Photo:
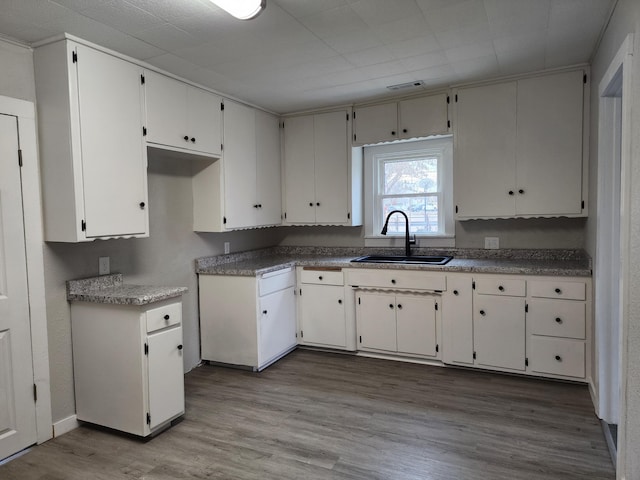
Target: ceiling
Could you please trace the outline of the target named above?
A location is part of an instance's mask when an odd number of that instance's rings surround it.
[[[267,0],[267,9],[253,20],[241,21],[235,19],[206,0],[0,0],[0,33],[28,44],[65,32],[133,57],[203,85],[278,113],[285,113],[333,105],[359,102],[394,94],[387,86],[422,80],[427,90],[459,83],[588,62],[616,0]]]

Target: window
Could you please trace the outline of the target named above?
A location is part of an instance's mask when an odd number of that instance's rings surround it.
[[[452,137],[437,137],[439,138],[409,142],[401,142],[365,147],[365,221],[367,238],[381,240],[389,237],[405,235],[405,218],[399,214],[393,215],[388,223],[387,237],[379,234],[389,213],[395,210],[403,211],[409,217],[409,233],[424,239],[453,238],[452,161]],[[446,241],[436,242],[422,241],[435,246],[448,246],[452,243]],[[370,245],[383,245],[379,242],[366,242]]]

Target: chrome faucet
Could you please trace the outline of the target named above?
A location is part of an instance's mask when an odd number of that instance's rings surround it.
[[[411,254],[410,245],[416,243],[415,233],[413,236],[413,239],[410,239],[409,228],[409,219],[406,213],[400,210],[393,210],[387,215],[381,234],[386,235],[390,218],[394,213],[398,213],[404,216],[405,220],[405,249],[406,251],[405,256],[409,257]]]

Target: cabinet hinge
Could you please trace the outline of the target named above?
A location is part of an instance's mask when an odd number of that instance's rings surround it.
[[[359,336],[359,343],[362,343],[362,336]]]
[[[78,52],[74,51],[72,53],[72,61],[73,63],[77,63],[78,59],[77,53]]]
[[[147,413],[146,416],[146,422],[149,426],[151,423],[151,418],[150,413]]]
[[[147,134],[147,130],[145,126],[143,126],[142,129],[143,136],[146,136]]]
[[[455,97],[455,101],[457,104],[458,100],[458,94],[456,94]]]
[[[525,304],[525,313],[528,313],[529,309],[529,308],[528,304]]]
[[[347,214],[347,219],[350,219],[351,218],[350,213],[349,211]]]
[[[287,218],[287,214],[288,213],[284,212],[284,217],[285,221]]]
[[[581,202],[581,207],[584,211],[585,205],[585,203],[583,199]]]
[[[450,96],[447,96],[446,99],[447,104],[450,104]]]
[[[525,358],[525,366],[529,366],[529,362],[528,358]]]
[[[455,213],[458,213],[459,210],[457,204],[455,207]]]
[[[33,386],[33,390],[34,402],[37,402],[38,398],[37,393],[37,386],[34,382]]]
[[[221,151],[225,150],[224,149],[224,146],[222,142],[221,144]]]
[[[82,220],[81,223],[81,229],[82,231],[86,231],[86,224],[85,220]]]
[[[436,347],[435,350],[437,354],[439,351],[439,346],[440,345],[436,344]]]
[[[353,140],[356,141],[357,136],[356,135],[354,132],[353,136]],[[355,114],[354,117],[355,119]]]
[[[147,355],[149,354],[149,347],[148,343],[145,343],[144,346],[144,354]]]
[[[475,290],[476,288],[476,282],[474,281],[472,281],[472,289]]]
[[[145,83],[145,78],[144,74],[142,74],[140,75],[141,79],[141,84],[144,85]]]
[[[226,224],[227,222],[227,221],[226,217],[223,217],[223,224]]]
[[[23,165],[22,150],[20,149],[18,149],[18,161],[19,167],[22,167]]]
[[[436,301],[435,306],[435,310],[438,311],[438,304]]]
[[[584,74],[583,79],[583,83],[586,84],[587,82],[587,74]]]
[[[451,128],[451,123],[449,119],[447,122],[447,128]]]
[[[354,111],[353,114],[353,118],[355,121],[356,117],[356,111]]]
[[[359,306],[361,303],[361,299],[359,296],[358,301]]]
[[[349,115],[347,112],[346,116],[346,120],[348,123],[349,119]]]
[[[300,287],[299,291],[299,295],[302,296],[302,290]]]
[[[221,103],[221,109],[220,107],[221,111],[224,111],[224,103]]]
[[[477,357],[475,350],[473,353],[473,359],[475,360]]]
[[[301,329],[300,333],[300,337],[303,338],[304,337],[303,332]]]

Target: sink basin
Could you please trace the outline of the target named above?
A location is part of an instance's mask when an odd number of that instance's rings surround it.
[[[420,255],[412,256],[395,256],[373,255],[354,258],[351,262],[358,263],[384,263],[407,264],[420,264],[439,265],[443,265],[450,261],[453,257],[451,256],[418,256]]]

